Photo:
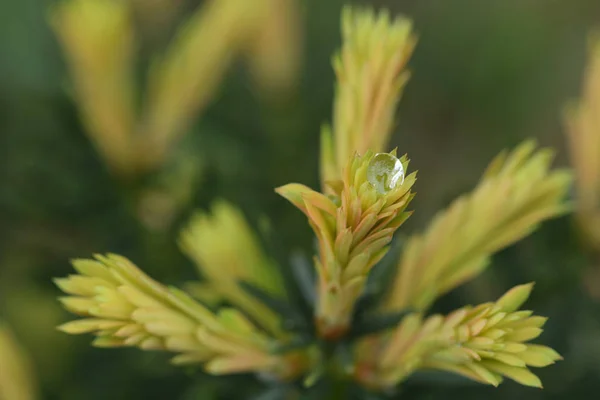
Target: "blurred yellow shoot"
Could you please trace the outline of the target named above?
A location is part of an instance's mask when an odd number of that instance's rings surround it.
[[[128,176],[154,170],[161,166],[175,142],[187,131],[192,121],[206,106],[215,93],[234,57],[241,53],[248,55],[259,84],[265,87],[274,86],[291,87],[296,78],[299,49],[299,25],[296,21],[295,0],[278,1],[274,0],[209,0],[182,26],[166,53],[155,61],[150,70],[147,88],[142,99],[141,116],[137,112],[134,102],[136,91],[133,72],[137,43],[133,26],[130,2],[117,0],[63,0],[52,11],[52,24],[63,46],[72,75],[74,90],[86,129],[104,159],[115,174]]]
[[[99,0],[67,0],[59,2],[52,11],[51,22],[65,51],[65,55],[71,70],[71,78],[75,96],[86,130],[100,154],[114,173],[121,175],[131,175],[135,167],[135,149],[132,141],[136,123],[134,104],[135,91],[133,73],[135,38],[127,1]]]
[[[409,307],[424,311],[439,296],[481,273],[489,263],[492,254],[530,234],[541,222],[565,212],[570,208],[562,202],[571,183],[571,174],[565,170],[549,170],[553,155],[549,149],[535,151],[534,142],[525,142],[508,154],[503,152],[494,159],[474,191],[459,198],[435,217],[424,234],[410,237],[399,262],[397,274],[385,306],[389,310],[401,310]]]
[[[577,102],[570,105],[566,111],[567,136],[571,155],[571,161],[576,174],[577,202],[577,219],[589,245],[596,250],[600,252],[600,37],[595,37],[591,42],[588,65],[586,71],[582,98]]]
[[[33,372],[32,366],[23,349],[19,345],[13,335],[5,324],[0,321],[0,400],[33,400],[37,398],[37,387]]]
[[[280,332],[279,320],[272,310],[243,290],[239,283],[245,281],[279,298],[285,298],[283,283],[272,260],[268,259],[261,249],[258,241],[240,210],[228,203],[220,201],[212,207],[212,214],[200,213],[193,217],[181,236],[180,243],[182,249],[196,264],[200,273],[208,281],[204,288],[243,310],[266,327],[272,332]]]
[[[279,343],[278,338],[269,336],[237,310],[232,308],[223,308],[214,313],[195,301],[183,292],[175,288],[168,288],[151,279],[124,257],[114,255],[96,256],[94,260],[76,260],[72,263],[79,274],[56,280],[57,285],[70,296],[60,299],[67,309],[86,318],[66,323],[59,328],[63,331],[72,334],[93,332],[97,337],[93,344],[99,347],[118,347],[125,346],[136,347],[146,350],[163,350],[179,353],[171,360],[176,364],[203,363],[206,371],[215,375],[242,372],[260,372],[274,375],[282,379],[293,377],[305,368],[306,354],[298,350],[276,355],[270,350]]]
[[[248,44],[247,52],[249,67],[259,88],[268,95],[279,95],[292,90],[297,82],[301,63],[302,36],[299,17],[301,13],[298,0],[266,0],[266,4],[268,8],[256,38]],[[253,1],[254,6],[259,2]]]
[[[368,386],[378,388],[392,388],[418,369],[437,369],[460,374],[479,382],[496,386],[502,382],[504,376],[526,386],[542,387],[540,380],[527,367],[545,367],[563,358],[549,347],[526,343],[540,335],[547,318],[532,315],[532,311],[517,311],[530,295],[533,284],[514,287],[494,303],[487,303],[474,307],[464,307],[444,317],[439,315],[430,316],[424,320],[420,314],[413,314],[405,318],[393,332],[367,338],[358,344],[356,354],[358,361],[355,375],[359,381]]]
[[[172,141],[185,132],[190,121],[198,111],[204,109],[217,90],[228,66],[247,38],[249,32],[260,20],[265,2],[251,2],[240,0],[215,0],[207,2],[182,28],[165,55],[154,64],[150,70],[147,108],[142,125],[142,134],[148,137],[144,142],[146,163],[153,165],[163,158]]]
[[[356,152],[363,155],[368,149],[378,153],[385,151],[395,120],[396,106],[410,74],[404,69],[416,43],[411,21],[402,17],[391,19],[387,10],[377,14],[371,10],[356,11],[348,7],[343,10],[342,19],[342,48],[332,61],[337,79],[334,107],[333,126],[324,126],[321,137],[321,182],[324,191],[331,191],[327,183],[331,181],[338,181],[347,161]]]

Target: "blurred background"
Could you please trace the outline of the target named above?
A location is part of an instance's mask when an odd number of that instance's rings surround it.
[[[194,209],[207,209],[215,199],[224,198],[240,206],[254,224],[267,216],[286,249],[311,249],[312,234],[302,215],[273,192],[273,187],[294,181],[318,188],[318,143],[321,124],[330,120],[335,79],[329,59],[340,43],[339,16],[344,0],[299,0],[292,19],[297,25],[295,72],[276,88],[263,83],[243,56],[232,58],[220,82],[204,105],[194,108],[188,124],[159,167],[134,175],[118,174],[100,153],[79,108],[65,47],[48,21],[56,0],[0,0],[0,316],[29,355],[42,399],[245,399],[260,394],[263,385],[249,376],[214,378],[195,370],[170,367],[167,355],[133,350],[108,350],[89,347],[90,337],[73,337],[56,331],[55,326],[72,318],[60,307],[52,278],[71,274],[70,259],[108,251],[125,255],[156,279],[176,285],[194,278],[194,268],[175,245],[178,231]],[[412,17],[420,40],[409,66],[413,73],[400,103],[398,124],[390,146],[410,155],[412,168],[420,170],[413,216],[403,228],[406,234],[423,229],[433,214],[460,194],[473,188],[488,161],[500,151],[530,137],[557,150],[557,165],[569,165],[562,113],[566,103],[580,94],[589,32],[600,23],[600,3],[596,0],[377,0],[353,2],[388,8],[394,13]],[[400,397],[419,399],[478,398],[577,399],[596,398],[600,390],[600,300],[593,285],[583,285],[594,259],[582,246],[570,215],[544,224],[535,234],[495,256],[487,273],[437,302],[436,311],[492,300],[515,284],[537,281],[529,306],[550,319],[539,341],[557,349],[566,360],[537,372],[545,385],[543,392],[507,382],[497,388],[449,383],[437,387],[410,381]],[[207,2],[196,0],[130,0],[135,31],[134,79],[142,86],[155,55],[164,53],[180,25]]]

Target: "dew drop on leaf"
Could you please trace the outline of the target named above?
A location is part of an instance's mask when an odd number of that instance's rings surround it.
[[[400,160],[391,154],[385,153],[377,153],[369,163],[367,171],[367,178],[369,182],[379,193],[384,194],[392,190],[403,183],[404,179],[404,169]]]

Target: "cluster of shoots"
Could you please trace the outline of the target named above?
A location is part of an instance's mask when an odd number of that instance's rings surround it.
[[[396,106],[409,75],[405,67],[416,43],[410,20],[402,17],[393,18],[386,12],[345,8],[342,17],[342,47],[333,59],[337,80],[333,122],[323,129],[321,147],[321,186],[318,190],[296,182],[274,189],[305,215],[318,243],[312,262],[270,256],[240,210],[225,202],[217,202],[210,212],[198,213],[181,232],[180,248],[197,266],[203,281],[188,285],[189,291],[161,285],[124,257],[111,254],[73,261],[77,273],[55,282],[68,296],[60,298],[67,310],[84,317],[64,324],[59,329],[71,334],[93,333],[95,347],[126,347],[173,352],[173,363],[199,365],[210,374],[252,373],[298,387],[309,387],[322,378],[353,381],[367,390],[387,393],[397,388],[415,372],[427,369],[446,371],[495,387],[506,377],[527,386],[543,386],[530,367],[545,367],[562,358],[553,349],[529,342],[539,336],[547,319],[522,308],[534,285],[527,282],[484,304],[465,306],[447,315],[429,315],[434,300],[485,271],[493,254],[530,234],[539,224],[568,210],[564,200],[571,178],[567,171],[551,169],[552,152],[527,142],[494,158],[475,188],[438,213],[424,232],[409,237],[401,247],[394,236],[413,211],[407,210],[414,197],[415,172],[409,172],[409,158],[387,148],[395,119]],[[170,67],[156,68],[156,73],[166,78]],[[152,94],[162,93],[160,84]]]

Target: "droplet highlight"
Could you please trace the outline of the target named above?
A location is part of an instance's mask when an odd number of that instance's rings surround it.
[[[399,186],[404,182],[404,169],[400,160],[394,156],[388,153],[377,153],[369,163],[367,171],[367,178],[370,184],[381,194],[385,194]]]

